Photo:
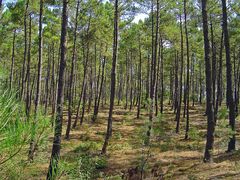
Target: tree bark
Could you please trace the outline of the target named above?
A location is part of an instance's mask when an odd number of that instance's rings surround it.
[[[75,72],[76,56],[76,44],[77,36],[78,20],[79,8],[80,0],[78,0],[77,3],[75,19],[74,35],[73,48],[72,57],[71,70],[70,77],[69,88],[68,105],[68,122],[66,131],[66,135],[65,138],[68,139],[69,139],[70,130],[71,128],[72,114],[72,110],[73,92],[73,80]]]
[[[105,67],[106,57],[104,56],[102,64],[102,72],[100,85],[99,92],[96,102],[96,104],[94,108],[94,113],[92,118],[92,122],[95,122],[96,121],[99,109],[100,100],[102,92],[103,87],[104,77]]]
[[[212,161],[212,155],[214,140],[215,121],[214,118],[214,111],[212,99],[212,76],[210,58],[209,56],[210,52],[210,48],[208,36],[208,17],[206,8],[207,4],[207,0],[202,0],[202,11],[203,29],[204,41],[205,61],[205,66],[206,84],[207,104],[207,139],[205,149],[204,158],[204,162],[208,162]]]
[[[138,120],[140,116],[141,106],[141,99],[142,91],[141,93],[142,89],[142,60],[141,45],[141,37],[139,33],[139,63],[138,78],[138,101],[137,116]]]
[[[113,48],[113,57],[112,62],[111,79],[111,89],[110,102],[109,113],[108,122],[107,131],[104,144],[102,149],[102,153],[105,154],[106,152],[109,140],[112,135],[112,117],[114,104],[115,90],[115,81],[116,71],[115,73],[117,60],[118,46],[118,18],[119,14],[118,9],[118,0],[115,0],[115,6],[114,4],[115,9],[114,18],[114,23]]]
[[[230,45],[228,31],[227,12],[226,4],[226,0],[222,0],[222,7],[223,23],[223,27],[224,39],[226,58],[226,68],[227,86],[227,101],[229,108],[229,124],[232,130],[235,131],[235,104],[233,96],[232,81],[232,67],[230,53]],[[235,138],[235,133],[230,139],[229,143],[228,144],[228,152],[235,150],[235,143],[236,139]]]
[[[32,18],[30,13],[29,18],[29,38],[28,47],[27,64],[27,69],[25,81],[27,83],[26,102],[26,115],[29,119],[31,106],[30,89],[31,85],[30,80],[30,71],[31,55],[31,42],[32,26]]]
[[[29,0],[27,0],[25,7],[24,20],[24,55],[23,59],[22,72],[22,79],[21,88],[21,92],[20,97],[21,95],[21,100],[25,99],[24,98],[25,80],[25,70],[27,55],[28,43],[27,45],[28,41],[27,43],[28,38],[27,35],[28,37],[27,32],[27,20],[28,12]]]
[[[15,45],[16,33],[16,29],[14,29],[13,36],[12,51],[12,56],[11,60],[12,58],[11,64],[10,79],[10,84],[9,82],[10,86],[9,85],[10,89],[11,90],[12,90],[13,76],[14,71],[15,57]]]
[[[179,68],[178,67],[179,65],[178,52],[176,52],[175,59],[175,78],[174,87],[175,87],[174,91],[175,89],[174,94],[174,111],[175,113],[178,105],[178,97],[179,91],[178,82],[179,84],[178,79],[178,73],[179,75],[178,70]]]
[[[218,71],[217,86],[217,96],[216,100],[215,113],[215,118],[218,112],[219,106],[221,104],[220,100],[221,102],[222,90],[222,84],[221,86],[222,78],[222,61],[223,45],[223,33],[222,31],[221,36],[220,48],[219,57],[219,63],[218,67],[219,65]],[[215,122],[217,119],[216,117]]]
[[[182,96],[182,86],[183,70],[183,39],[182,24],[182,18],[180,14],[180,28],[181,44],[181,56],[180,73],[179,88],[179,92],[178,103],[176,117],[176,133],[179,133],[180,119],[181,110]]]
[[[187,71],[186,88],[186,117],[187,115],[186,120],[185,137],[185,139],[188,139],[189,123],[189,90],[190,86],[189,79],[190,60],[189,53],[189,42],[188,35],[187,22],[186,1],[187,0],[184,0],[184,20],[185,34],[186,40],[187,56]]]
[[[156,20],[156,31],[155,40],[154,37],[154,18],[152,13],[152,58],[151,65],[150,82],[150,100],[149,117],[149,122],[150,122],[148,126],[147,134],[148,140],[149,141],[151,133],[153,116],[154,114],[154,95],[158,94],[153,91],[155,91],[156,77],[156,68],[157,52],[158,42],[159,18],[159,9],[160,7],[159,0],[157,0],[157,10],[156,15],[157,13]],[[153,0],[152,3],[152,10],[151,10],[153,13]]]
[[[48,58],[47,73],[46,77],[45,90],[45,108],[44,113],[46,116],[48,107],[49,101],[49,85],[50,77],[51,61],[50,62],[51,56],[50,57],[51,53],[51,49],[49,46],[48,54]]]
[[[163,108],[164,104],[163,106],[164,100],[164,70],[163,72],[164,68],[164,64],[163,53],[163,42],[162,37],[160,41],[161,47],[161,64],[160,68],[161,82],[161,97],[160,101],[161,101],[160,111],[161,115],[163,112]]]
[[[61,58],[59,72],[58,86],[57,105],[57,115],[55,121],[55,127],[54,138],[53,142],[51,158],[50,163],[48,170],[47,176],[47,180],[55,179],[54,175],[56,175],[58,165],[59,157],[60,159],[61,139],[62,130],[63,112],[63,105],[64,99],[63,100],[64,81],[64,75],[66,63],[66,46],[67,26],[67,21],[68,17],[67,13],[68,5],[68,0],[63,0],[62,17],[61,38],[60,47],[61,45]]]
[[[39,25],[38,48],[38,64],[37,81],[36,96],[35,101],[34,118],[33,125],[33,129],[35,132],[35,128],[37,119],[38,108],[41,96],[41,85],[42,67],[42,23],[43,5],[43,0],[40,0],[40,4]],[[29,151],[28,158],[31,161],[33,161],[34,154],[36,149],[36,143],[34,139],[35,139],[35,133],[34,131],[33,135],[32,139],[31,139]]]

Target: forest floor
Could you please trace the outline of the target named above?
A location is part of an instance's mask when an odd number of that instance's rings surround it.
[[[140,119],[136,119],[136,110],[126,110],[119,106],[115,107],[113,118],[113,135],[109,144],[107,154],[102,160],[98,161],[97,172],[102,178],[98,179],[121,179],[123,176],[129,179],[140,179],[141,169],[144,168],[143,175],[146,179],[218,179],[240,179],[240,150],[229,154],[224,153],[227,147],[227,137],[224,123],[220,122],[217,128],[214,150],[214,163],[202,163],[205,143],[206,125],[206,118],[204,115],[204,107],[196,105],[190,108],[190,128],[188,140],[184,140],[185,132],[185,120],[181,118],[181,127],[179,135],[175,133],[175,116],[173,111],[169,107],[165,107],[163,115],[154,119],[154,126],[150,146],[143,146],[143,140],[146,135],[146,128],[148,124],[148,117],[147,112],[142,110]],[[99,116],[95,124],[91,124],[91,119],[90,115],[86,117],[81,128],[78,124],[77,128],[71,131],[70,140],[65,140],[64,135],[67,122],[67,114],[65,113],[61,156],[61,160],[67,165],[62,167],[61,179],[69,179],[66,169],[71,169],[69,164],[72,164],[75,173],[84,173],[81,169],[85,164],[91,162],[82,158],[84,154],[93,157],[99,157],[101,150],[107,125],[108,109],[101,109]],[[45,179],[46,174],[49,162],[49,155],[51,151],[52,137],[48,137],[48,142],[46,147],[38,150],[35,160],[31,165],[26,168],[23,173],[26,174],[25,179]],[[239,142],[239,132],[237,132],[237,142]],[[236,129],[240,129],[238,124]],[[81,160],[82,164],[78,162]]]

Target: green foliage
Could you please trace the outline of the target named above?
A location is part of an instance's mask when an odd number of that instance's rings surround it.
[[[201,150],[199,149],[200,147],[200,142],[202,141],[202,137],[200,135],[199,130],[195,127],[191,127],[189,130],[189,135],[190,139],[194,142],[189,143],[188,146],[191,150]]]
[[[3,93],[0,97],[0,141],[1,139],[0,147],[0,153],[2,156],[0,161],[0,165],[8,156],[11,156],[15,152],[22,148],[22,146],[26,143],[30,136],[30,129],[31,127],[29,122],[25,122],[26,120],[24,117],[22,110],[21,112],[21,107],[19,102],[17,102],[15,98],[16,94],[11,93],[7,90],[3,92]]]
[[[121,132],[116,132],[114,135],[116,139],[117,140],[121,140],[122,139],[122,135]]]
[[[105,169],[107,166],[107,160],[105,156],[96,155],[96,151],[100,149],[102,144],[100,143],[95,142],[91,141],[85,141],[87,142],[82,142],[78,147],[74,149],[74,153],[78,154],[77,155],[70,163],[70,161],[61,159],[59,166],[59,170],[58,175],[59,179],[62,176],[67,176],[67,178],[74,179],[80,179],[87,180],[94,179],[100,176],[100,170]]]
[[[124,142],[123,144],[114,143],[110,145],[108,149],[111,151],[123,151],[128,149],[132,147],[131,146],[128,142]]]
[[[99,150],[99,149],[101,146],[101,144],[96,142],[90,141],[85,141],[87,142],[82,142],[74,151],[74,152],[81,153],[85,153],[89,152],[87,153],[93,152]]]
[[[33,119],[32,115],[27,121],[27,119],[24,112],[22,112],[21,103],[16,100],[16,94],[6,90],[0,97],[0,159],[0,177],[6,177],[12,179],[21,179],[23,169],[27,166],[26,161],[26,157],[28,155],[24,152],[27,152],[29,147],[30,140],[31,140],[33,136],[36,143],[38,151],[46,150],[48,141],[49,134],[51,130],[50,128],[50,118],[46,118],[45,116],[39,115],[37,121],[38,121],[37,126],[33,126]]]
[[[154,118],[155,123],[154,124],[153,131],[155,136],[159,136],[161,137],[165,136],[165,132],[166,132],[164,129],[165,124],[164,119],[164,118],[163,114],[159,113],[157,117]]]
[[[107,161],[105,157],[103,156],[93,156],[86,154],[82,153],[77,159],[78,160],[73,162],[75,163],[71,163],[64,161],[60,161],[58,176],[61,176],[62,174],[66,174],[67,177],[71,179],[75,179],[88,180],[94,179],[98,177],[99,177],[99,170],[103,169],[107,167]]]
[[[89,156],[85,155],[87,156],[83,156],[79,157],[78,162],[78,166],[76,171],[77,172],[72,175],[72,176],[76,178],[83,179],[92,179],[94,175],[95,167],[95,163],[93,159]]]
[[[196,127],[192,127],[190,128],[188,133],[191,140],[198,141],[198,143],[201,139],[201,135],[200,137],[199,131]]]
[[[223,108],[219,110],[218,120],[216,126],[215,135],[220,138],[219,144],[219,148],[225,148],[228,142],[230,137],[231,138],[235,133],[236,135],[236,132],[232,130],[230,126],[229,127],[228,116],[228,112],[227,108]]]
[[[223,108],[219,109],[218,113],[218,117],[216,117],[220,120],[229,118],[228,117],[228,109],[226,108]]]

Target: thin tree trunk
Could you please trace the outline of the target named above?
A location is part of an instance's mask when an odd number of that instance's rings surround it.
[[[141,104],[141,99],[142,91],[141,93],[142,89],[142,60],[141,45],[141,36],[139,33],[139,68],[138,72],[139,70],[138,75],[138,101],[137,116],[138,120],[140,116]]]
[[[155,116],[159,115],[158,114],[159,109],[158,107],[158,103],[159,93],[158,88],[159,90],[159,85],[161,85],[161,79],[160,74],[159,70],[160,72],[161,57],[161,41],[159,41],[158,50],[157,65],[156,77],[155,92]]]
[[[152,127],[152,123],[154,111],[154,95],[158,94],[153,91],[155,91],[156,77],[156,68],[157,52],[158,42],[159,24],[159,9],[160,7],[159,0],[157,0],[157,9],[156,24],[156,28],[155,43],[154,40],[154,19],[152,14],[152,58],[151,67],[150,84],[151,84],[150,89],[150,100],[149,117],[149,122],[147,134],[148,140],[149,141],[150,140],[150,136]],[[153,0],[152,2],[152,13],[153,11]],[[146,142],[148,143],[150,142]]]
[[[94,108],[94,113],[92,118],[92,122],[95,122],[96,121],[99,109],[100,100],[102,92],[103,87],[104,77],[105,67],[106,57],[104,56],[102,64],[102,72],[100,86],[99,91],[99,95],[98,95],[96,104]]]
[[[214,35],[212,21],[210,22],[211,38],[211,44],[212,48],[211,46],[212,52],[212,75],[213,91],[213,104],[215,105],[216,100],[215,96],[216,90],[216,49],[214,39]],[[216,115],[216,112],[215,113]]]
[[[179,61],[178,56],[178,52],[176,52],[175,59],[175,83],[174,88],[175,86],[174,99],[174,111],[175,113],[178,105],[178,95],[179,91],[178,82],[178,68],[179,64],[178,59]]]
[[[10,91],[12,89],[13,77],[14,68],[15,60],[15,45],[16,33],[16,29],[14,29],[13,36],[12,51],[12,56],[11,60],[12,58],[11,64],[10,79],[10,84],[9,82],[10,86]]]
[[[51,66],[50,62],[51,64],[50,60],[51,56],[50,57],[51,51],[50,47],[49,46],[48,59],[47,74],[46,78],[45,93],[45,108],[44,113],[46,116],[47,112],[48,105],[49,101],[48,103],[49,95],[49,85],[50,75],[50,71],[51,67],[49,66]]]
[[[31,55],[31,39],[32,19],[31,14],[28,16],[30,16],[29,21],[29,41],[28,48],[27,63],[27,69],[25,81],[27,83],[26,102],[26,114],[29,119],[31,106],[30,91],[30,85],[31,87],[30,80],[30,71]]]
[[[102,149],[102,153],[105,154],[106,152],[109,140],[112,135],[112,116],[114,104],[115,90],[115,80],[116,72],[115,72],[117,60],[118,46],[118,18],[119,14],[118,9],[118,0],[115,0],[115,6],[114,4],[115,9],[114,18],[114,32],[113,39],[114,37],[113,44],[113,58],[112,62],[111,79],[111,89],[110,102],[109,113],[108,122],[107,131],[104,144]]]
[[[146,103],[144,103],[144,108],[145,108],[147,101],[148,103],[149,94],[150,86],[149,88],[150,85],[149,81],[150,82],[149,78],[150,80],[150,54],[148,49],[148,57],[147,60],[148,58],[147,65],[147,73],[146,88],[146,94],[145,99]]]
[[[89,40],[87,40],[87,45],[86,50],[87,48],[86,58],[85,55],[85,49],[83,41],[82,44],[83,42],[82,49],[83,47],[83,52],[84,68],[84,73],[82,83],[82,87],[79,100],[78,103],[77,112],[76,116],[73,126],[74,129],[76,127],[79,116],[79,114],[81,103],[83,92],[85,88],[86,84],[86,80],[88,65],[89,48]],[[88,20],[87,33],[87,37],[89,36],[89,32],[91,23],[91,13],[90,16]]]
[[[222,78],[222,61],[223,45],[223,32],[222,30],[221,37],[220,47],[219,58],[219,66],[218,71],[217,86],[217,96],[216,101],[215,114],[215,118],[216,116],[217,115],[220,103],[222,94],[222,84],[221,86]],[[217,119],[216,117],[215,122]]]
[[[128,105],[128,96],[129,82],[129,69],[128,65],[129,67],[128,58],[128,54],[126,51],[126,90],[125,94],[126,100],[125,105],[125,109],[127,109]]]
[[[34,117],[33,128],[35,132],[35,128],[37,119],[38,108],[41,96],[41,85],[42,67],[42,23],[43,5],[43,0],[40,0],[40,8],[39,21],[39,25],[38,48],[38,65],[37,82],[36,95],[35,102]],[[30,161],[33,161],[33,159],[37,144],[36,143],[34,139],[35,139],[35,133],[33,133],[33,136],[31,140],[30,145],[29,151],[28,158]]]
[[[82,125],[84,117],[85,111],[86,98],[87,84],[87,82],[85,86],[84,85],[83,99],[82,109],[82,113],[80,119],[80,125]]]
[[[131,111],[132,110],[133,102],[133,87],[134,89],[133,85],[134,87],[133,78],[133,53],[131,48],[130,53],[130,105],[129,110]]]
[[[52,70],[51,83],[52,93],[51,91],[52,95],[52,120],[54,119],[55,113],[55,109],[56,109],[55,107],[56,105],[55,106],[56,102],[55,104],[56,100],[56,92],[55,88],[56,88],[55,78],[56,80],[55,75],[55,54],[54,54],[55,52],[54,43],[52,43]],[[52,124],[53,126],[53,121]]]
[[[28,38],[27,35],[28,37],[27,32],[27,20],[28,12],[29,0],[27,0],[25,9],[24,20],[24,55],[23,59],[22,72],[22,77],[21,92],[20,97],[21,95],[21,100],[25,99],[24,98],[25,80],[25,69],[27,56],[28,46],[28,41],[27,43]]]
[[[161,77],[161,100],[160,98],[161,102],[160,112],[162,115],[163,111],[164,96],[164,74],[163,70],[164,68],[164,64],[163,59],[164,61],[163,56],[163,44],[162,37],[160,41],[161,47],[161,65],[160,69]]]
[[[234,65],[234,92],[235,106],[235,115],[237,118],[238,114],[238,96],[237,87],[238,83],[237,74],[236,56],[235,47],[234,49],[233,55]]]
[[[189,42],[188,37],[187,20],[186,4],[186,0],[184,0],[184,20],[185,32],[186,40],[187,56],[187,72],[186,89],[186,117],[187,115],[186,120],[186,124],[185,135],[185,139],[188,139],[189,123],[189,91],[190,87],[189,78],[190,60],[189,53]]]
[[[230,45],[228,31],[227,12],[226,4],[226,0],[222,0],[222,7],[223,21],[223,25],[224,39],[226,58],[226,68],[227,86],[227,101],[229,108],[229,125],[230,125],[232,130],[235,131],[235,104],[233,96],[232,83],[232,69],[230,53]],[[235,134],[233,134],[228,144],[228,152],[235,150],[235,144],[236,140],[235,138]]]
[[[192,81],[191,79],[192,85],[192,105],[194,108],[195,104],[195,77],[194,79],[195,75],[195,58],[193,53],[192,56],[192,69],[191,67],[192,71],[191,69],[192,77]]]
[[[206,4],[207,6],[207,0],[202,0],[202,10],[203,30],[204,40],[205,60],[205,64],[206,84],[207,104],[207,139],[205,149],[204,158],[204,162],[210,162],[212,159],[212,155],[214,140],[215,121],[214,118],[214,110],[212,100],[212,76],[210,58],[209,56],[210,52],[210,48],[208,36],[208,20],[207,9]]]
[[[182,86],[183,70],[183,39],[182,24],[182,18],[180,14],[180,29],[181,45],[181,59],[180,64],[181,62],[180,67],[180,73],[179,88],[179,92],[178,103],[176,117],[176,133],[179,133],[180,119],[181,110],[182,96]]]
[[[78,20],[79,8],[80,0],[77,1],[76,14],[75,19],[74,36],[73,46],[72,59],[71,68],[69,89],[68,106],[68,122],[66,131],[66,135],[65,138],[68,139],[69,139],[70,130],[71,128],[72,115],[72,111],[73,93],[73,80],[75,72],[76,56],[76,44],[77,36]]]
[[[47,176],[47,180],[51,180],[56,178],[55,176],[57,171],[59,158],[60,158],[61,140],[62,129],[63,111],[63,105],[64,99],[63,100],[64,81],[64,74],[66,63],[66,46],[67,26],[67,21],[68,17],[67,12],[68,1],[67,0],[63,0],[62,18],[61,39],[60,45],[61,47],[61,57],[59,73],[58,85],[57,106],[57,114],[55,122],[55,127],[54,138],[53,142],[51,158],[50,163],[48,170]]]

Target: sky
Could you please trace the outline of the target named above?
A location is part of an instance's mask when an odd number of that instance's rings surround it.
[[[139,13],[138,15],[137,13],[133,21],[135,23],[136,23],[140,20],[144,20],[147,16],[148,18],[148,15],[143,13]],[[3,0],[3,3],[7,3],[17,1],[15,0]],[[103,1],[107,1],[109,0],[105,0]]]

